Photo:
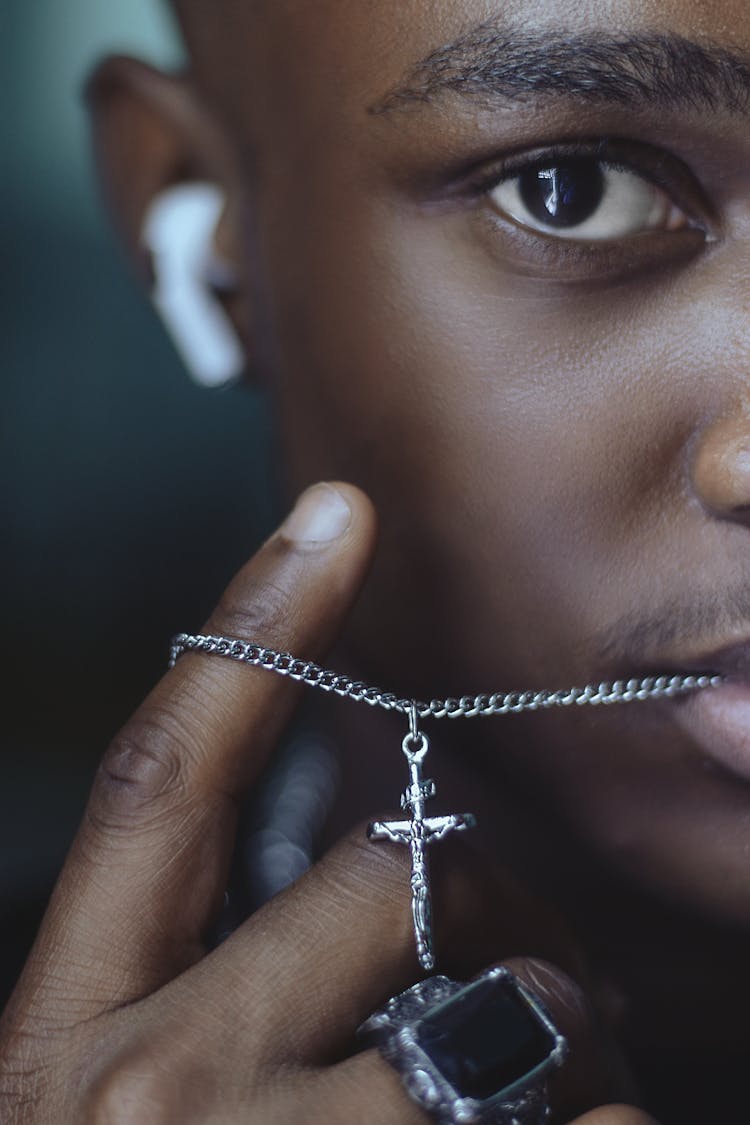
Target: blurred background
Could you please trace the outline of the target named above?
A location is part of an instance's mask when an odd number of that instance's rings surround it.
[[[2,314],[2,461],[4,632],[2,648],[3,738],[0,783],[0,1009],[19,970],[85,801],[101,749],[163,669],[172,633],[198,628],[224,584],[272,524],[275,508],[268,421],[263,399],[248,390],[206,391],[191,385],[111,237],[94,187],[80,87],[96,58],[109,51],[135,53],[164,65],[178,65],[181,51],[161,0],[131,0],[117,5],[94,0],[2,0],[4,103],[0,195]]]

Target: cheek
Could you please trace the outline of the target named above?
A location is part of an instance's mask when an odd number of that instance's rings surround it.
[[[644,547],[660,524],[663,544],[665,493],[680,494],[681,453],[689,430],[690,398],[684,371],[665,377],[677,362],[662,326],[676,314],[641,286],[623,286],[604,294],[522,287],[479,244],[467,217],[356,216],[341,209],[336,222],[297,240],[294,267],[274,290],[284,295],[275,318],[286,326],[276,359],[286,457],[295,488],[318,476],[339,476],[359,482],[374,498],[382,519],[381,587],[410,608],[412,621],[429,621],[435,638],[434,607],[439,604],[442,642],[497,658],[497,628],[501,625],[515,685],[574,672],[571,638],[580,638],[617,612],[633,597],[641,584]]]

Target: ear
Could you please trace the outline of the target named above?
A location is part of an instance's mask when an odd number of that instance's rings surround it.
[[[240,366],[252,371],[250,308],[241,250],[241,183],[227,138],[200,101],[187,75],[167,75],[135,60],[115,56],[101,63],[88,81],[87,96],[91,114],[95,161],[108,208],[139,276],[152,293],[158,309],[186,364],[200,383],[228,381],[228,376],[216,378],[216,370]],[[192,343],[203,333],[202,355],[225,356],[205,369],[191,361],[196,353]],[[198,274],[205,259],[205,276]],[[214,334],[223,328],[223,340]]]

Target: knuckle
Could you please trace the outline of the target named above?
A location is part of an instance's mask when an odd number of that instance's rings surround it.
[[[338,844],[316,866],[313,877],[315,888],[314,900],[308,904],[308,921],[319,918],[321,934],[328,941],[332,925],[342,930],[349,928],[353,917],[377,917],[383,925],[387,925],[393,949],[403,951],[410,957],[413,943],[411,915],[408,905],[411,898],[407,849],[368,841],[364,826]],[[374,948],[380,944],[379,931],[373,929],[370,935]]]
[[[231,636],[258,641],[274,647],[283,642],[283,638],[288,636],[290,621],[294,616],[295,602],[294,592],[267,577],[263,578],[244,576],[240,581],[231,584],[221,597],[212,621],[212,626]]]
[[[373,898],[382,899],[384,905],[392,905],[398,912],[402,911],[404,901],[410,899],[408,849],[393,845],[386,841],[374,842],[368,838],[366,825],[362,824],[347,836],[328,857],[328,865],[334,888],[345,887],[352,898],[361,898],[362,902],[373,903]]]
[[[186,766],[196,752],[187,722],[175,709],[162,706],[156,709],[151,708],[147,715],[134,718],[112,742],[100,765],[88,816],[110,830],[125,829],[185,796],[187,783]]]
[[[86,1125],[142,1125],[147,1122],[151,1125],[175,1125],[182,1120],[181,1114],[178,1076],[144,1053],[140,1053],[124,1061],[119,1061],[108,1069],[98,1080],[88,1099]]]

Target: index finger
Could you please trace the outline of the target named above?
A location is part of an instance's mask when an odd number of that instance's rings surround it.
[[[78,1020],[144,996],[178,973],[201,954],[203,931],[223,890],[234,834],[238,793],[260,772],[298,694],[294,684],[261,670],[192,653],[183,657],[158,685],[110,747],[99,770],[83,822],[57,886],[26,974],[44,976],[33,983],[34,1004],[45,1005],[48,980],[53,980],[57,1000],[72,997]],[[374,545],[375,523],[371,503],[353,486],[322,484],[306,491],[287,520],[232,582],[206,627],[210,632],[257,640],[269,647],[289,649],[308,658],[317,657],[332,640],[363,579]]]

